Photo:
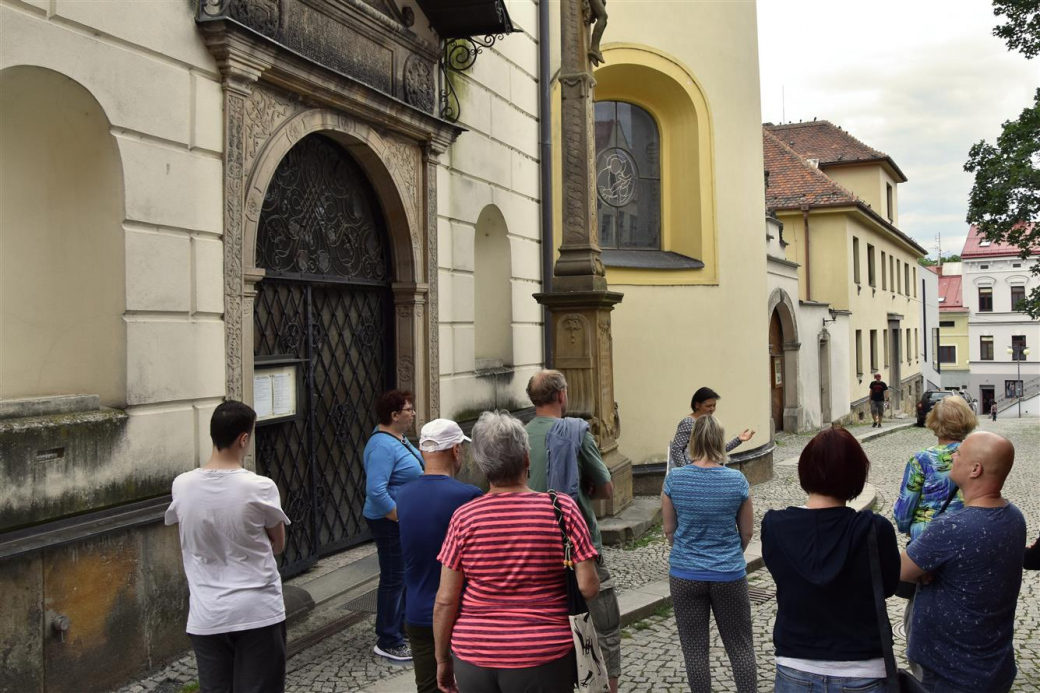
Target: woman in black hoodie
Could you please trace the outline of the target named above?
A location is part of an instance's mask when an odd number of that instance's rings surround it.
[[[811,690],[822,693],[842,691],[885,691],[886,674],[874,601],[867,541],[871,525],[876,529],[885,596],[894,594],[899,580],[900,558],[894,528],[887,519],[868,510],[857,512],[845,505],[863,491],[869,469],[868,460],[857,440],[843,428],[832,428],[819,433],[804,449],[798,463],[799,482],[808,495],[805,506],[769,511],[762,520],[762,557],[776,584],[778,608],[773,635],[777,665],[775,692],[786,693]]]

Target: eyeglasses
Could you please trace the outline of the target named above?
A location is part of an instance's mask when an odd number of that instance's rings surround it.
[[[402,413],[406,413],[410,412],[413,413],[416,411],[414,407],[410,406],[407,406],[400,410]]]

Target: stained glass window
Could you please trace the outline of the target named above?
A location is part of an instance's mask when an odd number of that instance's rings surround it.
[[[605,249],[661,249],[660,135],[655,120],[645,109],[625,102],[603,101],[595,104],[597,213],[599,222],[600,246]]]

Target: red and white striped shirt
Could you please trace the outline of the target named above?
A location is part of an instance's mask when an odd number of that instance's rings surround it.
[[[563,563],[563,543],[550,498],[546,493],[524,492],[520,493],[491,493],[469,502],[454,513],[438,559],[444,565],[464,575],[465,583],[459,615],[452,632],[452,650],[457,657],[473,665],[488,668],[522,668],[540,666],[566,655],[574,647],[567,613]],[[587,526],[575,502],[562,493],[558,498],[567,531],[574,548],[572,559],[579,562],[597,557]]]

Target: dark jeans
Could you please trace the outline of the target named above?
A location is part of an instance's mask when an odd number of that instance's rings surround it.
[[[453,654],[454,670],[459,693],[570,693],[574,690],[577,671],[576,654],[572,651],[566,655],[541,666],[511,669],[479,667],[461,660]]]
[[[417,626],[406,623],[405,627],[412,653],[417,693],[439,693],[436,677],[437,669],[433,628],[429,626]]]
[[[922,667],[922,675],[921,682],[925,688],[933,693],[973,693],[975,691],[959,687],[937,675],[936,673],[926,668]],[[1011,691],[1010,686],[1003,691]]]
[[[366,518],[376,544],[380,571],[380,576],[377,594],[377,607],[376,624],[377,646],[384,650],[402,645],[404,641],[405,593],[404,588],[404,564],[398,523],[384,518],[375,520]]]
[[[189,635],[196,655],[201,693],[283,693],[286,673],[286,626],[284,622],[260,628],[212,635]]]

